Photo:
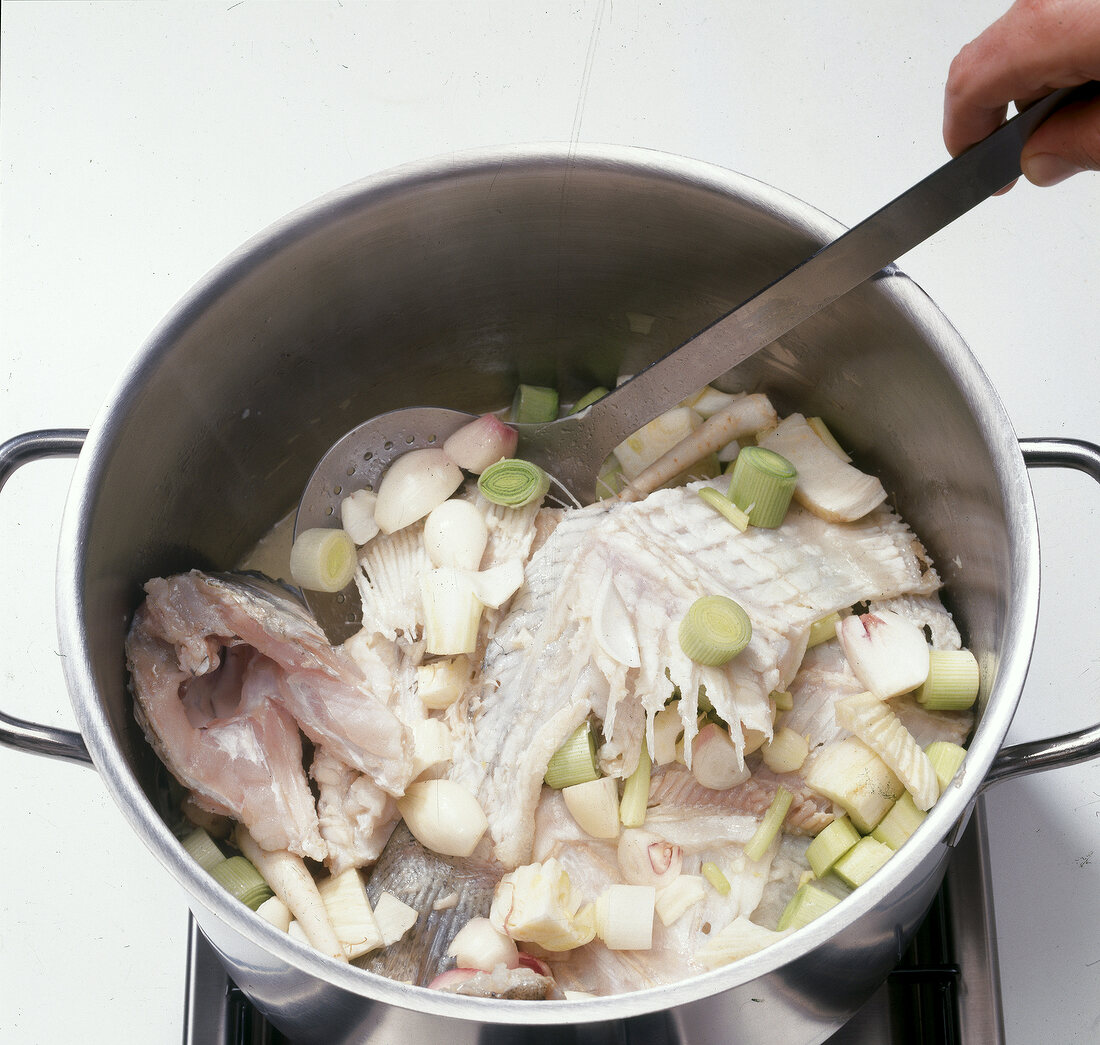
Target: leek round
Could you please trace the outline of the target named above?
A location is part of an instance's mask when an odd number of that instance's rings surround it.
[[[778,528],[785,517],[798,482],[798,473],[790,461],[776,452],[757,446],[748,446],[740,451],[735,462],[729,490],[729,500],[746,512],[752,525],[764,528]]]
[[[352,581],[357,565],[356,547],[351,537],[343,529],[311,528],[298,535],[293,544],[290,557],[290,571],[295,583],[303,589],[333,593],[339,592]]]
[[[719,666],[725,664],[744,649],[751,639],[752,629],[748,615],[741,606],[726,596],[713,595],[700,597],[690,607],[680,626],[679,641],[684,654],[697,663],[709,666]]]
[[[542,499],[549,489],[549,476],[540,467],[530,462],[512,458],[495,462],[482,473],[478,481],[478,487],[487,500],[502,507],[520,508]]]

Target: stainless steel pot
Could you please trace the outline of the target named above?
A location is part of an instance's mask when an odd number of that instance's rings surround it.
[[[1036,624],[1039,578],[1038,536],[1026,466],[1080,467],[1100,482],[1100,447],[1073,441],[1017,441],[1002,406],[960,337],[921,290],[892,266],[727,376],[725,386],[766,390],[781,408],[823,415],[860,462],[883,477],[893,502],[925,540],[947,584],[947,600],[983,667],[982,714],[962,778],[945,794],[904,850],[868,883],[806,930],[736,965],[665,988],[592,1001],[527,1003],[460,998],[406,986],[328,961],[251,915],[186,858],[161,816],[163,774],[132,718],[123,659],[123,635],[146,578],[194,566],[229,567],[297,498],[316,460],[337,437],[366,417],[400,405],[437,404],[475,411],[501,406],[518,381],[558,385],[566,398],[643,366],[840,232],[838,223],[775,189],[725,170],[638,149],[545,147],[473,153],[404,167],[339,190],[285,219],[227,259],[177,307],[139,353],[90,432],[33,432],[0,445],[0,484],[27,460],[80,453],[62,528],[57,597],[59,634],[79,735],[5,717],[0,741],[47,755],[93,763],[133,827],[187,892],[196,918],[242,989],[295,1041],[385,1043],[445,1039],[452,1043],[559,1042],[818,1043],[855,1011],[893,966],[938,888],[955,836],[982,788],[1007,776],[1100,755],[1100,728],[1013,749],[1001,749],[1023,685]]]

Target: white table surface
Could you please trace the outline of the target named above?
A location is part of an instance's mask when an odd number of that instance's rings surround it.
[[[332,188],[402,162],[473,146],[542,140],[637,144],[705,160],[752,174],[853,224],[945,160],[939,135],[943,77],[955,50],[1001,12],[1001,0],[933,0],[920,4],[751,0],[413,3],[224,3],[3,3],[0,100],[0,438],[40,427],[87,427],[150,330],[193,283],[236,246],[283,214]],[[0,1040],[16,1042],[178,1042],[182,1027],[186,906],[180,890],[132,834],[93,771],[0,748]],[[901,261],[963,333],[999,391],[1019,434],[1100,439],[1100,177],[1092,174],[1049,191],[1024,186],[986,203]],[[1011,1045],[1100,1041],[1100,768],[1092,763],[1004,784],[988,800],[1006,1021]],[[1095,550],[1100,492],[1080,474],[1035,474],[1043,544],[1044,600],[1032,671],[1010,738],[1019,741],[1089,724],[1100,714],[1096,624],[1100,605]],[[0,707],[29,719],[71,726],[53,624],[52,562],[71,463],[49,461],[16,474],[0,502]]]

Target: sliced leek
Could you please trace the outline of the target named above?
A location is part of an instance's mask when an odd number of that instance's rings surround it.
[[[887,845],[895,851],[906,841],[923,821],[928,813],[917,808],[910,793],[906,792],[898,800],[872,833],[871,837]]]
[[[744,649],[751,639],[752,629],[748,615],[742,607],[726,596],[713,595],[700,597],[690,607],[679,628],[679,642],[684,654],[697,663],[712,666],[719,666],[725,664]]]
[[[840,612],[833,612],[811,623],[807,648],[813,648],[836,637],[836,626],[841,620]]]
[[[298,535],[293,544],[290,557],[290,569],[292,577],[298,586],[307,590],[331,593],[339,592],[352,581],[357,565],[356,547],[351,537],[343,529],[311,528]]]
[[[640,827],[644,824],[648,805],[651,770],[651,759],[644,741],[641,748],[637,767],[626,780],[620,805],[620,819],[624,827]]]
[[[775,773],[787,773],[794,772],[801,768],[808,755],[809,747],[806,737],[787,727],[782,727],[776,730],[773,738],[762,745],[762,758],[765,765]]]
[[[746,858],[753,861],[760,860],[779,833],[793,800],[793,794],[784,787],[779,787],[757,830],[745,847],[744,852]]]
[[[870,836],[866,836],[834,864],[834,873],[843,881],[854,888],[863,884],[893,856],[893,849]]]
[[[547,785],[557,790],[598,779],[600,775],[596,757],[596,743],[590,722],[586,719],[574,731],[552,756],[548,764],[544,779]]]
[[[701,874],[720,895],[725,896],[729,894],[731,888],[730,883],[725,875],[714,862],[709,861],[702,863],[701,870]]]
[[[569,414],[576,414],[609,394],[609,390],[602,386],[597,386],[577,400]]]
[[[946,741],[936,741],[926,746],[925,753],[933,767],[940,785],[941,792],[947,788],[964,762],[966,751],[962,746]]]
[[[210,869],[210,875],[232,895],[254,911],[263,903],[274,895],[271,889],[253,864],[243,856],[237,855],[224,860]]]
[[[540,467],[530,462],[511,458],[495,462],[484,470],[478,480],[478,487],[485,498],[495,504],[510,508],[520,508],[542,499],[549,489],[549,476]]]
[[[717,490],[711,487],[702,487],[697,492],[698,496],[706,503],[720,513],[739,531],[744,532],[749,526],[749,515]]]
[[[850,463],[852,459],[840,445],[821,417],[807,417],[807,424],[828,448],[839,458],[846,463]]]
[[[822,915],[840,902],[839,898],[810,883],[800,886],[780,916],[777,926],[778,931],[801,928]]]
[[[929,667],[926,679],[916,692],[917,701],[926,709],[941,711],[966,710],[973,706],[978,694],[980,680],[979,667],[973,653],[968,649],[950,650],[931,649],[929,653]]]
[[[787,512],[798,481],[798,474],[791,462],[776,452],[757,446],[742,448],[735,461],[729,491],[729,500],[746,512],[752,525],[767,528],[776,528],[780,526]]]
[[[225,856],[217,844],[203,828],[196,828],[180,840],[186,852],[207,872],[225,860]]]
[[[558,391],[549,387],[520,384],[514,393],[510,418],[514,423],[541,423],[556,420],[558,415],[559,401]]]
[[[850,850],[859,840],[861,836],[846,815],[835,820],[823,829],[813,840],[807,848],[806,857],[815,875],[820,879],[830,871],[838,859]]]

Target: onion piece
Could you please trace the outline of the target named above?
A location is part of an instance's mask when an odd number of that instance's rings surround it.
[[[484,606],[493,609],[499,609],[520,588],[524,579],[523,565],[520,559],[509,559],[485,570],[472,573],[471,580],[475,593]]]
[[[462,483],[462,471],[442,449],[419,449],[400,455],[387,469],[379,487],[374,517],[382,533],[389,535],[421,519],[451,496]]]
[[[458,498],[444,500],[429,512],[425,521],[423,538],[426,551],[433,565],[437,567],[448,566],[475,571],[479,568],[488,539],[488,529],[483,515],[472,502]]]
[[[619,834],[620,826],[618,785],[614,777],[601,777],[561,788],[562,797],[571,815],[581,829],[593,838],[616,838]]]
[[[917,688],[926,680],[929,669],[929,648],[922,629],[908,619],[892,611],[881,611],[846,617],[836,625],[836,633],[850,667],[861,683],[877,697],[884,700]]]
[[[478,598],[472,572],[449,567],[440,567],[426,572],[421,579],[421,593],[424,611],[424,629],[425,651],[430,654],[447,656],[474,653],[484,604]]]
[[[488,822],[478,801],[469,791],[454,781],[443,779],[431,779],[410,783],[404,796],[397,800],[398,809],[410,831],[422,845],[434,852],[446,856],[469,857],[486,831]]]
[[[343,498],[340,504],[340,517],[342,527],[357,545],[361,546],[369,542],[380,531],[374,516],[378,493],[370,490],[360,489]]]
[[[485,414],[463,426],[445,440],[443,450],[453,462],[466,471],[479,475],[491,464],[501,459],[513,457],[518,441],[518,432],[492,414]]]
[[[445,659],[419,665],[416,669],[417,694],[425,706],[432,709],[444,709],[455,703],[462,695],[471,679],[472,671],[468,656],[462,654]]]
[[[700,785],[711,790],[725,790],[743,782],[750,777],[751,772],[738,757],[737,750],[727,731],[716,723],[708,723],[697,734],[692,742],[691,772]]]
[[[671,843],[648,831],[637,829],[626,829],[620,838],[617,850],[617,861],[624,880],[627,884],[652,886],[659,889],[668,885],[681,874],[683,859],[682,847]]]
[[[595,642],[606,655],[625,667],[636,668],[641,666],[640,649],[632,618],[614,581],[613,571],[609,569],[605,574],[596,598],[592,616],[592,632]]]
[[[446,953],[455,957],[458,967],[491,972],[499,965],[515,970],[520,965],[518,949],[512,939],[495,928],[488,918],[476,917],[470,919],[451,941]]]

